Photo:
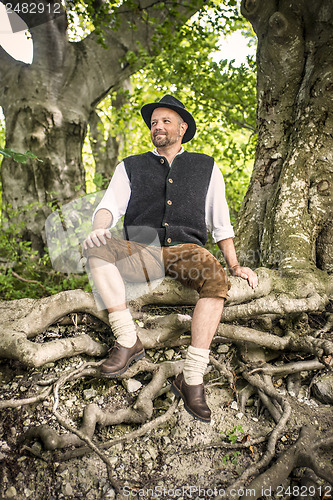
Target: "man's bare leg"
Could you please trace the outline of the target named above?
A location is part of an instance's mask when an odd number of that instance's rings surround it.
[[[198,348],[209,349],[212,340],[215,334],[223,313],[224,303],[224,298],[200,298],[197,303],[193,314],[191,330],[191,345]]]
[[[127,308],[126,301],[125,285],[119,271],[115,265],[99,258],[95,257],[89,257],[89,268],[96,287],[109,313],[116,311],[124,310]]]
[[[115,265],[101,259],[94,257],[89,257],[89,266],[91,275],[109,314],[109,323],[117,341],[110,351],[110,355],[101,366],[101,375],[105,377],[112,378],[119,376],[126,371],[132,361],[140,359],[144,356],[144,349],[139,339],[137,338],[136,327],[130,312],[126,304],[126,295],[124,282],[119,271]]]
[[[176,396],[183,399],[185,408],[190,414],[205,422],[210,422],[211,418],[211,412],[206,402],[203,381],[203,377],[209,361],[209,348],[216,331],[222,315],[224,303],[224,299],[218,298],[201,298],[197,303],[194,311],[191,330],[192,335],[191,344],[188,349],[184,366],[183,373],[178,375],[172,385],[172,389]]]
[[[200,298],[195,308],[192,321],[192,335],[191,344],[188,349],[183,372],[185,380],[188,385],[198,385],[203,383],[203,377],[209,361],[209,350],[211,342],[219,324],[223,310],[224,299],[218,298]]]

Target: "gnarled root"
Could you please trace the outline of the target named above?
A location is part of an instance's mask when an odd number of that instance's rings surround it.
[[[142,371],[152,373],[152,379],[147,386],[142,389],[133,408],[120,409],[112,412],[103,411],[95,404],[87,405],[84,411],[83,420],[79,432],[73,432],[59,436],[53,428],[43,425],[29,429],[23,438],[27,440],[38,438],[42,441],[45,448],[49,450],[59,449],[71,446],[83,446],[82,436],[92,440],[97,424],[102,427],[124,423],[141,424],[150,419],[153,413],[153,401],[160,391],[168,377],[176,376],[181,370],[183,365],[183,361],[175,362],[166,362],[156,365],[145,359],[138,362],[127,370],[126,374],[122,375],[120,379],[130,378]],[[73,372],[57,382],[54,387],[54,393],[55,403],[58,399],[57,393],[60,387],[66,382],[74,378],[77,373]],[[99,372],[97,368],[81,371],[81,376],[98,376]],[[55,405],[52,412],[59,418],[59,414]],[[61,425],[65,424],[62,418]]]
[[[290,447],[278,457],[276,463],[249,483],[245,489],[249,492],[251,489],[251,493],[240,498],[250,498],[255,500],[262,496],[263,489],[268,489],[274,493],[278,486],[283,484],[293,470],[298,467],[307,467],[312,470],[319,477],[325,480],[328,484],[332,484],[333,468],[326,465],[322,464],[318,454],[319,450],[325,448],[329,449],[333,448],[333,434],[323,439],[318,439],[318,436],[313,426],[304,426],[301,430],[299,437],[295,444]]]
[[[107,320],[105,311],[97,311],[93,295],[79,290],[74,290],[57,294],[40,300],[24,299],[1,303],[0,308],[1,326],[2,332],[0,342],[0,358],[15,359],[27,366],[35,367],[64,358],[80,354],[86,354],[92,356],[102,356],[107,352],[107,347],[93,340],[89,335],[83,334],[67,339],[59,339],[43,344],[36,343],[30,340],[32,338],[43,332],[47,327],[66,315],[78,311],[92,314],[103,321]]]

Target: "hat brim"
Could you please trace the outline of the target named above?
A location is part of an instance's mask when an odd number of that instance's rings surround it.
[[[196,123],[194,119],[190,113],[185,109],[178,106],[165,103],[150,103],[143,106],[141,110],[141,113],[144,120],[149,129],[151,129],[151,118],[153,111],[157,108],[168,108],[173,110],[179,114],[183,119],[187,123],[188,127],[183,137],[182,142],[183,143],[189,142],[194,136],[196,132]]]

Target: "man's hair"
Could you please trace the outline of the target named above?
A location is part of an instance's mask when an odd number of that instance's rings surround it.
[[[186,123],[184,119],[177,113],[178,115],[178,122],[179,124]]]

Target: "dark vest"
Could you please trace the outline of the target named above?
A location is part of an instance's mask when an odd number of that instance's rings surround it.
[[[131,194],[124,221],[125,239],[146,243],[151,243],[157,233],[161,245],[166,246],[184,243],[195,243],[203,246],[207,240],[207,230],[205,220],[205,201],[214,164],[214,159],[206,155],[198,153],[189,153],[185,151],[174,158],[171,169],[165,157],[158,156],[151,152],[128,157],[124,161],[125,167],[131,186]]]

